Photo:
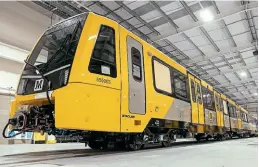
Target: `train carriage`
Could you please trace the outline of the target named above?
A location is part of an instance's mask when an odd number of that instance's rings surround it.
[[[164,146],[168,146],[175,141],[177,134],[186,137],[189,132],[198,140],[212,138],[222,139],[227,134],[234,133],[238,134],[240,128],[237,117],[235,102],[218,92],[214,88],[191,73],[167,56],[114,21],[102,16],[92,13],[84,13],[63,21],[49,28],[41,37],[28,57],[20,79],[15,99],[11,104],[10,118],[6,127],[19,131],[40,131],[56,135],[58,129],[71,131],[70,133],[78,136],[91,147],[96,149],[112,147],[127,147],[134,150],[142,148],[145,144],[160,143]],[[242,121],[243,129],[247,129],[247,118]],[[251,122],[250,129],[254,129]]]

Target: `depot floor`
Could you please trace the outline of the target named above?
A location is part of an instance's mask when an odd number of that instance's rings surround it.
[[[242,167],[246,166],[251,167],[257,167],[258,165],[257,159],[258,155],[258,138],[249,138],[247,139],[238,139],[219,142],[207,142],[199,143],[189,142],[183,143],[167,148],[155,147],[157,148],[149,148],[135,152],[123,151],[95,151],[84,147],[84,144],[75,143],[71,144],[30,145],[29,144],[19,145],[0,145],[0,167],[57,167],[61,166],[68,167],[123,167],[129,166],[130,167],[160,167],[164,166],[169,167]]]

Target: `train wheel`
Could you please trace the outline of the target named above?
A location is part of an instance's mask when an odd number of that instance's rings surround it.
[[[135,142],[131,143],[133,144],[129,144],[129,149],[133,151],[136,151],[141,149],[143,144],[138,144]]]
[[[142,141],[140,140],[138,135],[133,135],[135,136],[131,136],[131,139],[129,144],[128,147],[130,150],[135,151],[139,150],[144,147],[142,146],[144,145]]]
[[[101,149],[102,145],[102,143],[94,141],[90,141],[89,140],[88,145],[91,149]]]
[[[198,135],[196,136],[195,137],[196,141],[199,142],[201,141],[201,137]]]
[[[169,141],[163,141],[162,144],[163,147],[167,147],[171,146],[171,142]]]

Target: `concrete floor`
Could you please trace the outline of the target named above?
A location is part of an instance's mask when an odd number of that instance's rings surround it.
[[[76,143],[72,144],[35,145],[4,145],[0,146],[0,167],[57,167],[61,166],[70,167],[133,167],[162,167],[164,166],[169,167],[173,166],[174,167],[257,167],[258,165],[257,159],[258,155],[258,138],[249,138],[247,139],[238,139],[219,142],[211,142],[195,143],[191,142],[178,144],[169,148],[160,148],[162,147],[141,150],[136,152],[120,151],[95,151],[88,148],[84,148],[84,145]]]

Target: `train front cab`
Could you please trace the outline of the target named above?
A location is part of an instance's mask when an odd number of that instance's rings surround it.
[[[80,130],[110,132],[120,132],[120,122],[121,84],[121,70],[119,46],[119,25],[115,22],[111,20],[93,13],[83,13],[55,25],[45,32],[50,32],[49,38],[57,43],[63,40],[63,43],[59,49],[54,55],[57,55],[66,49],[67,42],[74,30],[78,31],[80,28],[80,34],[76,35],[79,44],[73,48],[68,48],[73,54],[70,64],[63,66],[45,74],[52,82],[53,88],[48,91],[51,101],[54,106],[55,118],[50,114],[47,116],[55,120],[47,120],[54,122],[56,128],[70,130]],[[41,78],[40,74],[36,74],[34,68],[29,68],[34,70],[34,75],[27,76],[27,74],[22,74],[21,80],[18,89],[18,93],[11,105],[10,119],[14,117],[19,106],[28,105],[32,105],[38,107],[42,107],[50,105],[46,95],[46,87],[47,83],[39,82],[43,85],[40,90],[35,89],[34,84],[36,84],[37,78]],[[31,56],[33,54],[39,45],[42,46],[41,39],[33,50]],[[71,29],[71,34],[65,34],[61,31],[67,32],[63,29]],[[59,57],[58,60],[55,59],[50,62],[58,61],[62,62],[64,57]],[[74,29],[67,27],[72,24],[79,28]],[[34,83],[22,84],[24,79]],[[27,61],[31,62],[31,57],[29,56]],[[78,21],[82,16],[85,20]],[[50,33],[53,32],[57,32],[56,36]],[[48,131],[48,125],[43,129]],[[69,69],[67,75],[64,71]],[[44,34],[41,38],[45,39]],[[29,93],[28,88],[32,89]],[[26,73],[26,65],[24,71]],[[63,83],[65,79],[66,84]],[[36,77],[36,82],[34,77]]]
[[[91,13],[89,13],[84,29],[81,36],[81,42],[77,50],[77,54],[74,61],[69,79],[69,84],[63,89],[56,90],[55,108],[56,112],[56,127],[62,129],[70,129],[83,130],[107,132],[120,132],[120,114],[121,92],[121,70],[119,46],[119,26],[116,22],[101,16]]]

